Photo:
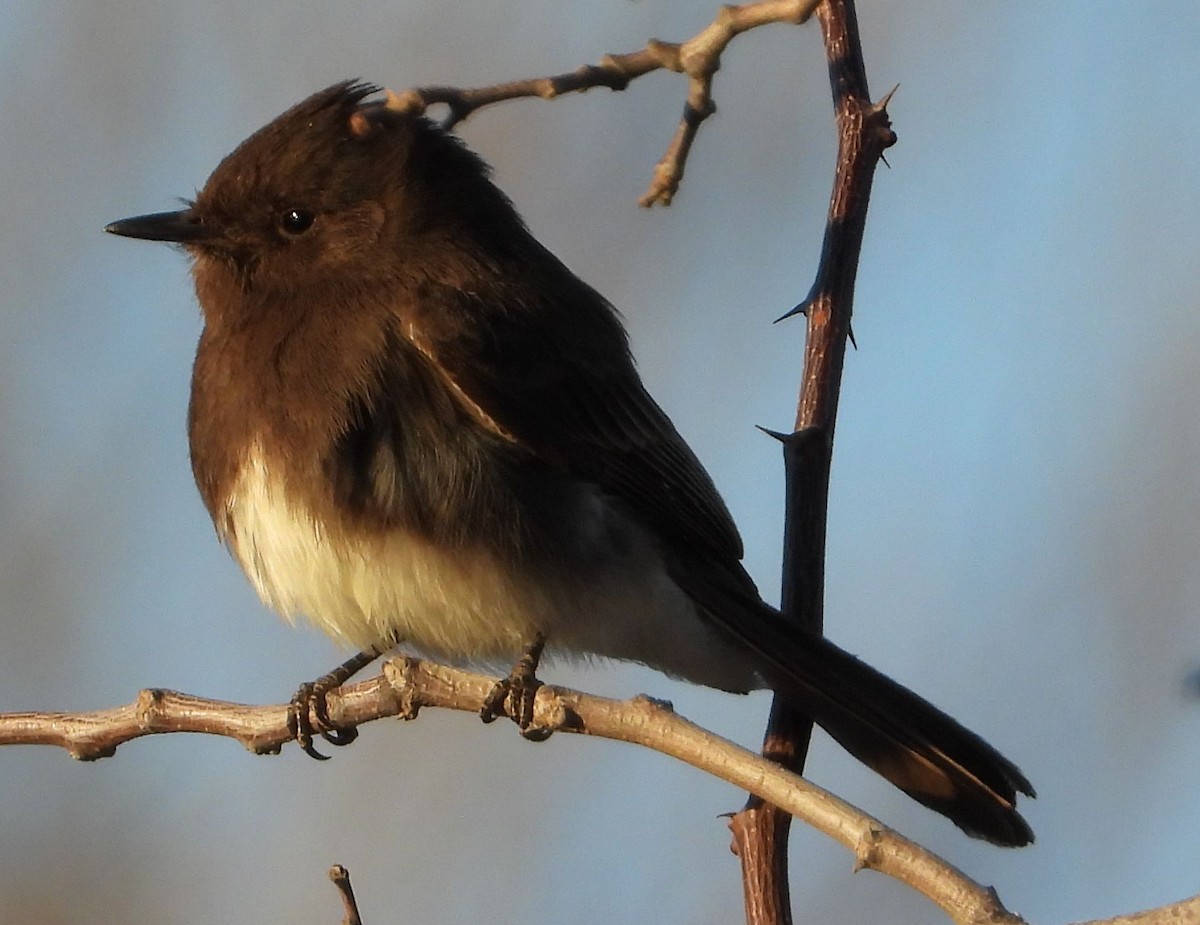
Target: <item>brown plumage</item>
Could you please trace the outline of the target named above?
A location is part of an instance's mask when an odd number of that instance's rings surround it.
[[[205,324],[193,375],[190,433],[194,474],[216,527],[266,602],[288,616],[305,615],[342,641],[367,649],[400,638],[443,658],[509,665],[537,632],[548,636],[551,652],[632,659],[694,682],[737,692],[770,686],[792,700],[861,761],[971,834],[1005,845],[1026,845],[1034,836],[1013,805],[1031,786],[1014,764],[935,707],[824,639],[797,631],[763,601],[742,566],[739,534],[705,470],[640,383],[616,312],[534,239],[477,157],[435,125],[364,100],[375,88],[345,82],[314,95],[266,126],[225,159],[187,210],[114,223],[114,233],[182,243],[190,254]]]

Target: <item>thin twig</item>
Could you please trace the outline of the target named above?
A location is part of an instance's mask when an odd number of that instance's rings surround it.
[[[328,872],[328,876],[337,889],[342,900],[344,912],[342,925],[362,925],[362,922],[347,869],[341,865],[333,865]]]
[[[809,19],[820,0],[763,0],[721,7],[714,21],[686,42],[671,43],[652,40],[643,48],[631,53],[604,56],[598,64],[583,66],[568,73],[517,80],[480,88],[467,89],[443,86],[420,87],[389,94],[387,106],[400,112],[423,114],[432,106],[445,105],[450,111],[443,124],[451,128],[481,108],[517,98],[554,99],[562,95],[602,87],[615,91],[624,90],[632,80],[657,70],[667,70],[688,76],[687,100],[676,132],[654,170],[652,181],[638,203],[644,207],[670,204],[682,181],[685,163],[700,126],[716,109],[712,96],[712,85],[723,51],[738,34],[771,23],[802,24]]]

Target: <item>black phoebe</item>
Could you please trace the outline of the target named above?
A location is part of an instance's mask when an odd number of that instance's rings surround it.
[[[399,640],[451,661],[511,665],[525,647],[544,636],[551,652],[632,660],[689,681],[732,692],[771,688],[791,699],[858,759],[974,836],[1012,847],[1032,842],[1032,831],[1014,808],[1017,792],[1034,795],[1023,773],[987,743],[921,698],[824,639],[795,629],[762,600],[742,565],[740,537],[709,476],[639,380],[619,318],[611,306],[534,239],[476,154],[435,124],[365,99],[375,88],[346,81],[311,96],[260,130],[225,158],[187,209],[118,221],[108,232],[181,244],[189,253],[204,323],[193,373],[189,428],[193,472],[214,525],[265,602],[287,617],[306,616],[336,639],[367,651],[382,651]]]

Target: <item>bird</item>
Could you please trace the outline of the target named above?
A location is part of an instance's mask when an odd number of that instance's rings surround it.
[[[179,245],[189,257],[203,324],[192,373],[188,431],[193,475],[214,527],[266,605],[289,619],[305,618],[367,660],[401,643],[455,664],[508,666],[525,656],[600,657],[639,663],[688,682],[734,693],[769,689],[811,718],[862,763],[969,834],[1006,847],[1029,844],[1034,836],[1015,803],[1035,790],[1013,762],[941,710],[819,634],[804,631],[763,600],[742,563],[742,539],[710,476],[640,380],[618,312],[534,237],[481,158],[445,127],[401,108],[372,84],[344,80],[303,100],[250,136],[223,160],[184,209],[114,221],[109,233]]]

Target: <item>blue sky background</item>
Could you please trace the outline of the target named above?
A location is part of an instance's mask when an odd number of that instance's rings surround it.
[[[864,3],[859,12],[873,92],[901,85],[890,110],[900,139],[875,183],[841,409],[831,502],[827,621],[833,638],[927,695],[1004,749],[1033,779],[1041,797],[1026,807],[1038,845],[1010,853],[972,842],[859,767],[822,736],[810,776],[961,865],[1033,922],[1071,921],[1157,905],[1200,891],[1200,697],[1187,681],[1200,665],[1200,165],[1200,8],[1194,3]],[[214,536],[191,482],[184,429],[189,369],[199,324],[184,257],[102,234],[111,219],[174,207],[242,137],[312,90],[353,75],[398,88],[421,83],[477,84],[573,68],[609,52],[694,34],[714,13],[701,3],[535,0],[367,3],[8,0],[0,23],[0,710],[100,708],[126,702],[148,684],[241,701],[278,702],[343,656],[313,630],[292,630],[264,611]],[[506,726],[428,712],[416,724],[376,723],[335,760],[318,765],[297,752],[257,759],[226,740],[178,736],[137,741],[100,764],[80,765],[53,748],[0,750],[0,922],[337,921],[341,914],[324,870],[347,864],[370,921],[738,922],[742,896],[722,814],[740,806],[742,794],[650,752],[563,736],[533,748]],[[736,41],[717,79],[718,115],[704,126],[676,205],[647,213],[635,204],[681,110],[684,83],[667,74],[549,104],[527,100],[480,114],[463,128],[544,242],[624,311],[644,378],[709,467],[745,534],[749,566],[768,594],[778,585],[781,488],[779,448],[751,425],[787,428],[793,417],[804,325],[769,323],[807,292],[818,256],[835,151],[828,89],[816,26],[766,28]],[[846,851],[801,829],[795,836],[796,905],[807,920],[928,922],[926,902],[875,873],[853,875]],[[637,668],[551,668],[544,676],[610,694],[667,696],[688,717],[751,746],[758,741],[769,700],[692,689]]]

